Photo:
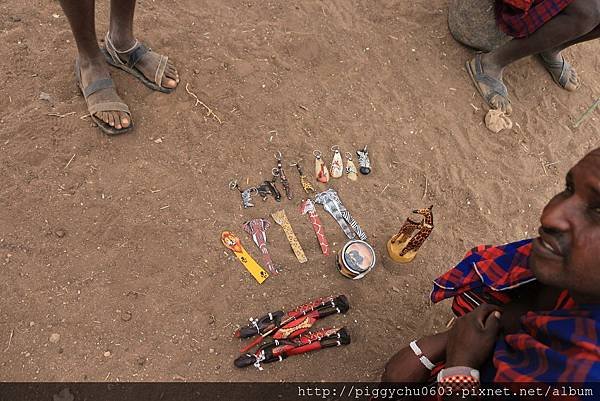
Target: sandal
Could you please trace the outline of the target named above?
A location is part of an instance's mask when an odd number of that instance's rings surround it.
[[[490,108],[494,108],[490,101],[497,95],[503,97],[508,102],[507,106],[510,106],[511,103],[508,97],[508,91],[504,83],[500,80],[492,77],[484,73],[481,62],[481,53],[478,53],[473,60],[466,62],[466,68],[477,90],[484,99]],[[491,88],[486,94],[480,86],[480,82]],[[475,67],[471,66],[474,61]],[[510,112],[505,114],[509,116]]]
[[[565,87],[569,82],[570,74],[573,69],[572,65],[568,63],[561,53],[561,61],[551,61],[544,58],[542,54],[539,54],[539,59],[546,69],[551,75],[554,81],[561,87],[566,90],[569,90]],[[559,68],[561,73],[555,73]],[[575,89],[571,89],[574,90],[579,87],[579,82]]]
[[[133,127],[130,110],[126,104],[122,102],[106,101],[90,105],[88,102],[88,97],[97,92],[103,89],[114,87],[114,83],[112,79],[109,78],[99,79],[91,83],[83,89],[81,75],[78,59],[75,64],[75,75],[78,87],[82,93],[87,104],[88,110],[92,119],[102,131],[109,135],[119,135],[131,130]],[[119,129],[111,126],[96,116],[96,113],[103,112],[109,112],[112,111],[119,111],[127,113],[130,119],[130,126]]]
[[[154,82],[150,81],[136,66],[137,62],[147,55],[152,50],[136,40],[134,46],[126,51],[120,51],[116,49],[107,32],[105,39],[105,46],[100,49],[105,56],[108,63],[113,66],[121,69],[133,75],[151,89],[165,93],[172,93],[176,88],[166,88],[161,85],[167,65],[168,57],[160,54],[160,59],[155,72]],[[119,54],[124,55],[128,55],[128,59],[126,63],[120,58]]]

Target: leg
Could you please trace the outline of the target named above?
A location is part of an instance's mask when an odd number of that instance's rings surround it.
[[[135,10],[136,0],[111,0],[109,36],[116,49],[120,52],[130,49],[137,43],[133,32],[133,22]],[[136,64],[136,68],[140,70],[146,77],[152,80],[158,64],[159,58],[157,54],[148,53],[148,56],[144,57]],[[180,80],[176,69],[169,60],[165,70],[165,74],[162,80],[161,86],[168,88],[175,88]],[[125,53],[119,53],[125,61],[128,55]]]
[[[582,36],[565,43],[556,48],[540,53],[540,56],[545,67],[552,75],[555,80],[561,75],[563,68],[563,63],[566,63],[562,54],[563,50],[576,44],[600,38],[600,24],[593,29],[593,30]],[[579,80],[576,71],[567,63],[566,65],[568,69],[564,71],[567,75],[568,79],[566,84],[561,86],[567,90],[572,91],[578,88],[579,84]]]
[[[78,49],[78,56],[81,74],[82,86],[85,87],[96,80],[110,77],[108,69],[104,58],[98,46],[95,30],[95,20],[94,16],[95,0],[60,0],[60,3],[69,21]],[[129,127],[130,123],[129,116],[125,113],[116,111],[114,112],[100,112],[95,115],[108,124],[118,129]],[[93,104],[106,101],[110,101],[121,102],[121,101],[114,88],[106,88],[93,94],[88,97],[88,103]]]
[[[600,22],[600,0],[576,0],[562,12],[546,23],[529,37],[513,40],[493,51],[482,56],[482,67],[486,74],[501,81],[503,69],[508,65],[524,57],[549,51],[585,35],[594,29]],[[505,111],[510,105],[507,99],[497,96],[491,100],[492,106]],[[482,82],[481,86],[486,87]]]

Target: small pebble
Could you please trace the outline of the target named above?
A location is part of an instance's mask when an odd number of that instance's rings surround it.
[[[22,20],[21,17],[17,16],[11,16],[10,19],[14,22],[20,22]]]
[[[121,315],[121,320],[126,322],[131,320],[132,316],[133,315],[129,312],[123,312]]]
[[[50,335],[49,340],[51,343],[55,343],[59,342],[60,338],[60,334],[56,333],[54,333]]]
[[[393,291],[399,293],[400,291],[400,289],[394,286],[392,288]]]
[[[45,92],[40,92],[39,98],[40,100],[49,101],[51,100],[51,95]]]
[[[215,349],[211,348],[209,350],[210,355],[211,353],[212,355],[215,351]]]
[[[110,351],[106,351],[103,353],[104,357],[109,357],[111,356],[111,352]]]
[[[65,230],[59,229],[54,232],[54,234],[59,238],[63,238],[66,234]]]

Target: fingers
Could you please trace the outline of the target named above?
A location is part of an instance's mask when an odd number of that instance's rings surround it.
[[[503,310],[500,306],[484,303],[477,307],[472,313],[473,313],[478,324],[481,328],[485,329],[489,316],[494,315],[494,312],[500,312]]]
[[[486,319],[485,322],[484,326],[484,330],[489,331],[496,333],[500,328],[500,324],[501,312],[497,310],[489,314]]]

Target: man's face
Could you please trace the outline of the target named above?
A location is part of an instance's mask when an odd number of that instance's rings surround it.
[[[581,302],[600,302],[600,148],[583,158],[567,175],[565,190],[554,197],[544,209],[541,218],[540,237],[534,240],[530,266],[536,277],[542,283],[560,288],[567,289]]]

